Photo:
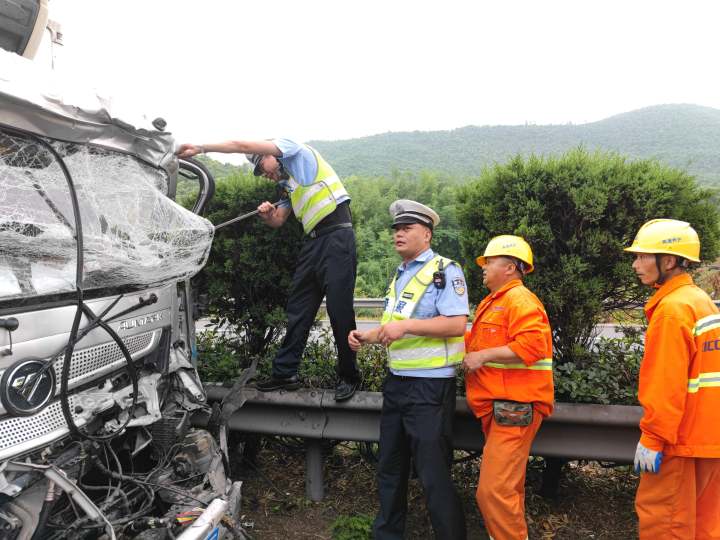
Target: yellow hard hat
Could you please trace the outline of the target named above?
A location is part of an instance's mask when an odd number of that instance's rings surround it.
[[[699,262],[700,244],[697,232],[687,222],[671,219],[655,219],[645,223],[639,230],[631,246],[623,250],[634,253],[667,254],[679,256],[694,262]]]
[[[480,267],[486,265],[486,258],[494,256],[505,256],[517,258],[528,266],[524,269],[523,273],[527,274],[534,270],[533,261],[533,254],[530,246],[522,237],[511,235],[501,235],[491,239],[488,243],[483,256],[477,257],[476,262]]]

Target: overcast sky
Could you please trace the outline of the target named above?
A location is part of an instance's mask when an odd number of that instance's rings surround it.
[[[350,138],[391,131],[451,129],[468,125],[587,122],[645,106],[664,103],[693,103],[720,108],[720,73],[718,69],[720,1],[568,0],[427,1],[359,0],[186,1],[182,0],[50,0],[51,16],[63,26],[65,44],[58,68],[85,77],[117,100],[137,107],[150,117],[163,116],[179,140],[200,143],[218,140],[288,136],[301,140]]]

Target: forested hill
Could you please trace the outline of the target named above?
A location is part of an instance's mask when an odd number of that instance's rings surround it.
[[[588,150],[598,149],[615,151],[633,158],[657,158],[662,162],[687,170],[705,184],[720,185],[720,110],[696,105],[681,104],[653,106],[621,114],[596,122],[579,125],[471,126],[448,131],[388,133],[361,138],[337,141],[309,141],[333,166],[341,176],[356,175],[386,175],[393,171],[439,170],[462,176],[475,176],[486,165],[504,161],[516,154],[542,154],[559,153],[582,144]]]

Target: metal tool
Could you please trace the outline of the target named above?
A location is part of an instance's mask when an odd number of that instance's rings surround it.
[[[225,222],[219,224],[214,227],[215,231],[221,228],[226,226],[246,219],[259,213],[259,210],[254,210],[254,211],[244,214],[232,219]],[[277,208],[281,201],[278,201],[272,204],[273,207]]]

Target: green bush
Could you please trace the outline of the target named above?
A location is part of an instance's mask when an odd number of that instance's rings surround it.
[[[516,157],[509,162],[485,171],[480,179],[460,189],[458,215],[462,230],[461,243],[465,261],[472,261],[481,254],[490,238],[502,234],[522,235],[534,249],[536,271],[526,277],[526,283],[545,304],[553,329],[554,358],[558,364],[571,362],[578,366],[586,363],[594,329],[605,314],[643,303],[651,291],[640,285],[631,269],[631,258],[621,250],[630,244],[639,227],[650,218],[669,217],[689,221],[699,233],[702,243],[702,257],[706,260],[716,258],[720,245],[717,203],[711,192],[697,186],[694,179],[683,172],[649,160],[630,162],[617,154],[589,153],[580,148],[559,157]],[[471,300],[477,303],[484,295],[480,269],[472,262],[466,268]]]
[[[336,362],[337,354],[334,340],[330,328],[324,328],[317,339],[312,339],[308,341],[299,370],[299,374],[305,385],[312,388],[334,388],[336,380]],[[361,389],[367,391],[381,391],[382,383],[387,372],[387,358],[386,349],[379,345],[363,346],[357,356],[358,366],[362,376]]]
[[[359,194],[353,203],[361,265],[356,293],[381,296],[398,261],[389,239],[389,221],[385,200],[408,195],[438,208],[450,235],[436,238],[444,255],[454,257],[459,235],[472,302],[484,297],[479,269],[473,262],[493,235],[511,233],[523,235],[533,246],[537,271],[527,277],[527,284],[545,302],[554,332],[555,379],[558,401],[609,403],[635,403],[637,365],[642,355],[638,336],[625,338],[634,342],[600,340],[593,349],[592,334],[598,321],[620,310],[641,304],[652,291],[639,286],[630,268],[631,258],[622,252],[643,222],[654,217],[671,217],[688,220],[698,230],[703,244],[702,257],[706,260],[718,255],[720,240],[716,199],[684,173],[649,161],[628,162],[615,154],[590,154],[579,148],[559,158],[516,158],[485,172],[480,179],[462,188],[451,182],[441,190],[443,177],[397,175],[391,179],[348,179],[348,189]],[[209,294],[212,315],[218,322],[228,322],[233,337],[216,333],[200,334],[200,369],[204,380],[229,381],[254,357],[260,357],[260,374],[269,373],[273,352],[285,327],[284,308],[302,231],[294,218],[277,231],[253,218],[218,232],[207,268],[197,277],[202,290]],[[276,200],[275,186],[245,173],[219,182],[216,196],[207,212],[215,224],[254,209],[261,200]],[[334,387],[336,349],[328,331],[323,337],[308,344],[299,373],[307,386],[319,388]],[[364,390],[379,391],[386,372],[386,352],[381,346],[364,347],[359,355]],[[457,190],[459,199],[457,211],[451,207]],[[462,374],[458,378],[458,390],[463,393]]]
[[[213,329],[199,332],[197,337],[199,356],[198,370],[203,382],[228,382],[237,377],[246,362],[239,363],[244,347],[242,341],[235,337]],[[333,337],[330,329],[324,328],[316,339],[310,339],[304,352],[299,371],[299,375],[306,387],[313,388],[334,388],[336,381],[336,363],[337,353]],[[364,346],[358,354],[358,365],[363,378],[361,389],[367,391],[381,391],[382,383],[387,372],[386,365],[387,357],[385,348],[379,345]],[[258,366],[259,376],[270,375],[274,355],[279,344],[279,340],[269,346],[261,357]]]
[[[577,351],[576,360],[555,366],[556,401],[613,404],[637,404],[637,377],[642,354],[642,331],[638,329],[626,329],[626,336],[618,339],[599,339],[592,351],[585,350]],[[236,339],[214,330],[198,333],[199,363],[197,367],[204,382],[230,382],[239,375],[238,355],[241,348]],[[304,385],[310,388],[333,388],[335,381],[336,350],[330,329],[324,329],[318,338],[308,342],[299,373]],[[358,354],[358,364],[363,376],[361,390],[380,392],[387,372],[387,355],[383,346],[364,346]],[[261,376],[270,374],[272,359],[278,343],[274,343],[266,352],[258,367]],[[457,395],[465,395],[463,372],[459,372],[457,378]]]
[[[224,355],[231,346],[236,352],[235,357],[243,362],[243,367],[252,357],[263,357],[272,343],[282,334],[286,323],[285,309],[292,276],[301,244],[302,226],[291,216],[279,230],[268,227],[256,216],[218,230],[212,245],[207,265],[195,279],[194,284],[199,294],[207,294],[211,319],[231,331],[236,337],[223,345]],[[274,201],[279,198],[276,186],[267,180],[255,178],[250,172],[228,177],[218,181],[214,198],[206,211],[207,219],[216,224],[253,210],[264,200]]]
[[[331,527],[333,540],[370,540],[372,537],[372,526],[374,518],[368,515],[362,514],[353,516],[341,515],[333,523]]]
[[[591,350],[583,349],[575,352],[576,360],[563,363],[555,366],[555,395],[557,401],[625,405],[637,405],[637,381],[643,353],[643,337],[640,328],[625,329],[625,336],[621,338],[600,338]]]
[[[232,335],[213,329],[198,332],[196,337],[198,349],[198,372],[203,382],[227,383],[235,380],[249,363],[250,358],[244,357],[245,346],[242,340]],[[272,360],[279,345],[279,340],[268,346],[260,358],[257,368],[260,377],[271,375]]]
[[[214,382],[231,381],[239,375],[241,370],[237,357],[238,347],[236,340],[228,338],[224,333],[212,329],[199,332],[196,335],[198,354],[197,370],[203,382]]]

